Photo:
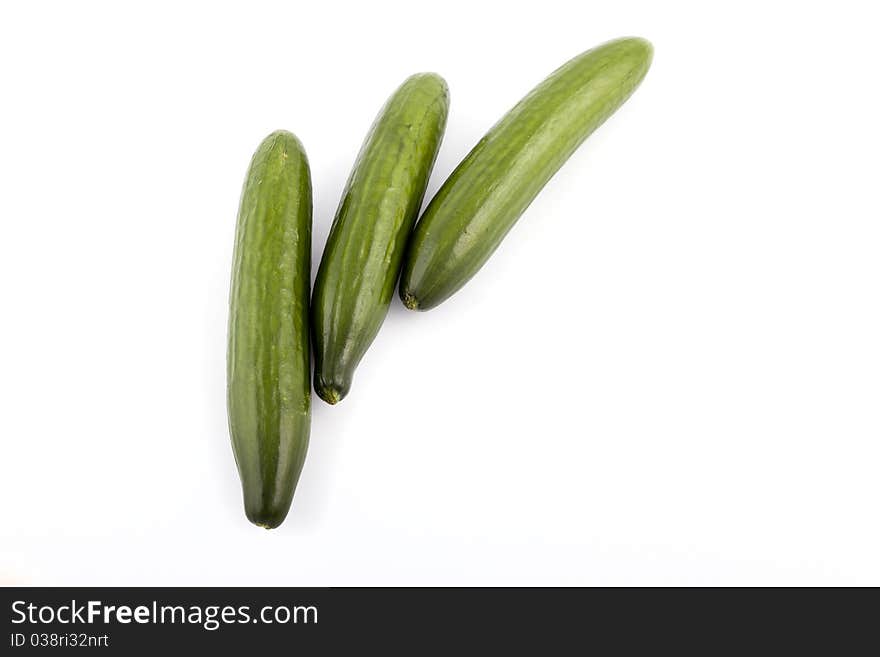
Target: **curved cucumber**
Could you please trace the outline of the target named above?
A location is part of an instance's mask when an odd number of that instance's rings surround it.
[[[278,131],[268,136],[254,153],[242,192],[237,223],[231,285],[227,364],[227,405],[232,445],[242,484],[246,515],[251,522],[268,529],[279,526],[288,512],[306,454],[310,428],[310,350],[308,325],[312,201],[309,165],[300,141],[290,132]]]
[[[387,313],[398,276],[407,240],[419,211],[429,176],[438,152],[446,122],[449,100],[447,84],[436,74],[418,74],[407,79],[388,100],[373,123],[354,165],[331,228],[317,275],[312,302],[312,320],[315,354],[315,390],[322,399],[333,405],[348,393],[355,369],[375,337]]]
[[[479,142],[453,172],[429,204],[412,235],[401,276],[400,297],[409,309],[427,310],[439,304],[460,289],[482,266],[545,184],[581,143],[629,97],[646,74],[652,60],[652,48],[649,42],[638,38],[626,38],[609,42],[574,58],[555,71],[508,112]]]

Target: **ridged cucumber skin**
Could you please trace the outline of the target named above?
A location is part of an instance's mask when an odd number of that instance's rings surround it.
[[[393,296],[408,238],[419,211],[445,128],[449,104],[448,86],[441,77],[431,72],[410,76],[388,100],[377,116],[360,150],[345,188],[328,237],[316,278],[312,301],[312,321],[315,356],[315,390],[320,398],[333,405],[348,394],[355,369],[380,329]]]
[[[288,513],[307,451],[310,429],[310,383],[309,300],[311,244],[312,198],[309,164],[301,142],[290,132],[278,131],[268,136],[259,146],[252,159],[243,188],[237,222],[231,284],[227,363],[227,399],[230,436],[242,485],[245,510],[248,520],[267,529],[280,525]]]
[[[400,296],[406,307],[415,310],[427,310],[438,305],[460,289],[483,265],[546,183],[586,138],[612,114],[634,91],[649,69],[653,53],[652,45],[642,38],[624,38],[605,43],[574,58],[555,71],[512,108],[478,143],[453,172],[430,202],[411,237],[401,276]]]

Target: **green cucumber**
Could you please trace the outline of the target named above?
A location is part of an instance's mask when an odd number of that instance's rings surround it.
[[[269,529],[280,525],[288,513],[307,450],[310,428],[310,352],[308,316],[311,244],[312,199],[309,163],[300,141],[290,132],[278,131],[268,136],[259,146],[252,159],[243,188],[237,222],[231,284],[227,363],[227,400],[230,435],[242,485],[245,511],[250,522]]]
[[[312,301],[312,326],[315,356],[315,388],[319,397],[332,405],[348,394],[354,371],[381,327],[393,296],[407,241],[420,208],[445,127],[449,101],[447,84],[440,76],[428,73],[411,76],[390,97],[375,120],[358,155],[335,216],[317,274]]]
[[[401,276],[400,296],[407,308],[426,311],[441,303],[463,286],[485,263],[520,216],[547,182],[583,141],[631,95],[646,74],[652,60],[652,47],[645,39],[625,38],[603,44],[572,59],[554,72],[511,109],[479,142],[453,172],[429,204],[411,237]]]

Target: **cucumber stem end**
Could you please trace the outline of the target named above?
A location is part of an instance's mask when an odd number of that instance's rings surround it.
[[[340,395],[339,391],[331,387],[321,386],[316,386],[316,393],[322,400],[331,405],[335,405],[340,401],[342,396]]]
[[[419,310],[419,303],[417,298],[411,293],[407,292],[403,296],[402,300],[406,308],[410,310]]]

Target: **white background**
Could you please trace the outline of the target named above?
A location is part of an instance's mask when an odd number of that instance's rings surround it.
[[[880,584],[880,303],[880,240],[877,13],[871,3],[703,2],[371,2],[200,3],[6,3],[0,11],[0,267],[3,319],[0,323],[0,582],[22,584],[390,585],[395,584]],[[291,513],[280,530],[262,531],[245,521],[224,415],[226,314],[233,231],[240,188],[251,153],[269,131],[287,127],[303,140],[311,160],[315,198],[315,265],[353,158],[380,104],[408,74],[439,71],[451,86],[452,104],[447,133],[429,189],[430,195],[489,126],[553,68],[587,48],[622,34],[648,37],[656,48],[653,69],[633,98],[586,143],[540,195],[487,266],[457,296],[428,314],[409,313],[396,299],[383,329],[358,371],[350,397],[333,409],[315,398],[311,448]]]

